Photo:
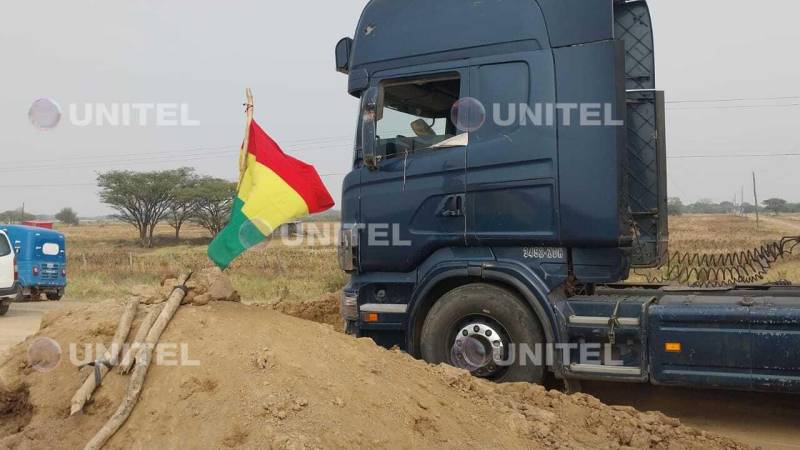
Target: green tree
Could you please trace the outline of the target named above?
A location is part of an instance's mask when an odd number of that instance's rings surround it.
[[[146,172],[114,171],[99,174],[97,179],[102,202],[110,206],[117,211],[116,218],[135,227],[139,234],[139,239],[142,245],[149,247],[153,246],[153,235],[156,225],[165,218],[174,202],[177,192],[192,175],[194,169],[186,168],[173,170]]]
[[[785,212],[787,208],[787,201],[783,199],[777,198],[772,198],[765,200],[761,203],[764,205],[766,211],[771,212],[776,215],[780,214],[781,212]]]
[[[180,232],[184,224],[194,218],[197,212],[198,197],[195,189],[198,178],[191,174],[183,183],[176,188],[175,194],[167,215],[167,222],[175,231],[175,239],[180,241]]]
[[[236,183],[221,179],[209,177],[202,177],[195,182],[194,187],[194,191],[196,198],[196,211],[194,219],[197,223],[208,231],[214,238],[225,227],[230,219],[231,209],[236,192]]]
[[[0,222],[5,223],[19,223],[23,221],[31,220],[35,220],[36,216],[32,214],[24,212],[21,208],[14,210],[10,210],[0,213]]]
[[[680,198],[676,197],[670,197],[668,200],[668,215],[678,216],[683,215],[685,211],[685,207]]]
[[[77,213],[71,208],[68,207],[64,208],[55,215],[55,218],[59,221],[65,224],[70,225],[78,226],[80,222]]]

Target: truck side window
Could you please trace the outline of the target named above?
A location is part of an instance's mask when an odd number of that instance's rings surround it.
[[[379,107],[377,127],[378,142],[377,155],[389,158],[431,147],[457,135],[458,131],[451,117],[451,111],[454,104],[460,99],[461,83],[458,72],[439,76],[383,82],[382,87],[382,101]]]

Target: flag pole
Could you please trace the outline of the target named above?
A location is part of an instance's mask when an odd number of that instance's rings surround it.
[[[240,188],[248,163],[248,153],[251,124],[253,120],[254,110],[254,100],[252,92],[250,88],[246,88],[246,102],[244,105],[246,109],[246,125],[244,141],[240,150],[239,164],[240,172],[239,184],[237,186],[237,193]]]

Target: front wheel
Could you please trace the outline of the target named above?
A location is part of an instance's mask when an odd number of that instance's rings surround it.
[[[64,292],[63,290],[59,290],[55,292],[50,292],[46,293],[46,298],[50,301],[59,301],[63,298]]]
[[[5,316],[9,309],[9,303],[6,301],[0,301],[0,316]]]
[[[499,382],[520,382],[543,383],[545,376],[544,360],[538,361],[530,355],[544,355],[542,327],[527,305],[514,293],[502,287],[482,283],[462,286],[447,293],[435,303],[425,320],[421,334],[421,353],[424,360],[434,364],[445,363],[470,371],[473,375]]]

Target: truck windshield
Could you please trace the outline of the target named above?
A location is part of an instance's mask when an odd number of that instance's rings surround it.
[[[434,78],[408,79],[384,82],[381,87],[383,100],[379,108],[377,127],[378,141],[377,155],[388,158],[431,147],[455,136],[458,132],[451,116],[451,110],[460,97],[461,85],[459,75],[456,73]]]

